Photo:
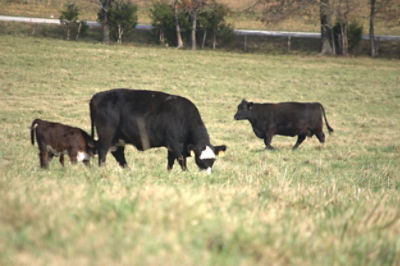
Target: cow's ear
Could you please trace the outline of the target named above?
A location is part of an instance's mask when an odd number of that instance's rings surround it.
[[[241,105],[242,104],[247,105],[247,103],[246,99],[242,99]]]
[[[223,155],[224,157],[225,150],[226,152],[227,146],[225,145],[221,145],[219,146],[214,146],[214,150],[215,154],[222,157]]]

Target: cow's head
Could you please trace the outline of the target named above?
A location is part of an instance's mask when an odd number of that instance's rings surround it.
[[[198,166],[201,170],[206,170],[208,174],[211,174],[212,168],[217,156],[222,154],[226,151],[227,147],[224,145],[219,146],[205,145],[189,145],[188,147],[190,155],[194,157],[195,157],[195,161]]]
[[[87,151],[90,157],[94,156],[96,153],[97,155],[97,141],[93,140],[94,139],[89,139],[88,143],[87,144]]]
[[[250,118],[252,109],[253,107],[253,103],[251,102],[247,102],[244,98],[241,103],[238,105],[238,109],[237,112],[234,117],[235,120],[245,120]]]

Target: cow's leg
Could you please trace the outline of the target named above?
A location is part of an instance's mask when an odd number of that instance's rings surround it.
[[[128,165],[127,164],[125,157],[124,152],[125,147],[123,146],[118,146],[116,150],[112,152],[111,152],[114,157],[122,168],[124,168]]]
[[[297,149],[300,144],[305,140],[306,136],[307,135],[298,135],[298,138],[296,143],[293,147],[293,150]]]
[[[40,150],[40,151],[39,155],[41,168],[47,168],[49,163],[49,155],[47,151],[45,150]]]
[[[172,168],[173,162],[172,158],[173,158],[177,159],[183,171],[184,171],[187,169],[186,164],[186,159],[184,155],[183,156],[184,150],[184,145],[177,142],[171,141],[171,143],[168,147],[168,168],[171,164],[171,170]],[[172,160],[172,164],[171,162]]]
[[[54,154],[50,152],[48,154],[48,163],[50,163],[54,156]]]
[[[83,163],[86,167],[90,167],[90,160],[84,160],[82,161]]]
[[[99,166],[101,166],[105,163],[106,159],[106,154],[107,156],[108,151],[112,145],[115,132],[116,131],[111,128],[107,128],[105,127],[99,130],[98,128],[98,133],[102,132],[99,134],[99,138],[97,147],[98,151],[98,162]]]
[[[264,142],[266,146],[266,149],[272,150],[274,149],[271,145],[272,136],[271,134],[267,134],[264,138]]]
[[[168,170],[172,170],[174,163],[174,162],[176,158],[173,152],[169,151],[168,152],[168,163],[167,168]]]
[[[70,160],[72,164],[76,164],[77,162],[77,151],[73,151],[72,150],[68,151],[68,154],[70,158]]]
[[[187,162],[186,157],[182,155],[181,157],[177,158],[178,161],[180,165],[182,170],[185,171],[187,170]]]
[[[318,132],[317,131],[316,135],[318,139],[320,142],[321,143],[323,144],[325,141],[325,135],[322,130]]]
[[[64,167],[64,154],[61,153],[60,156],[59,160],[60,164]]]

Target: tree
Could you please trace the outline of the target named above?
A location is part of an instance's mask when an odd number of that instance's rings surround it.
[[[122,38],[123,34],[132,31],[136,27],[138,19],[137,12],[137,6],[129,1],[123,0],[116,0],[111,6],[108,11],[108,18],[107,20],[110,26],[113,33],[117,35],[117,42],[122,44]]]
[[[185,9],[190,15],[192,22],[192,31],[191,36],[192,46],[192,50],[196,50],[196,36],[197,20],[198,12],[207,4],[207,0],[184,0],[183,4]]]
[[[150,9],[150,16],[152,20],[153,31],[157,37],[161,44],[169,45],[173,46],[177,46],[177,48],[182,48],[187,37],[188,33],[191,29],[190,22],[190,18],[188,14],[181,8],[177,9],[176,17],[173,5],[168,3],[169,2],[163,0],[161,1],[154,2]],[[177,34],[176,25],[176,21],[179,21],[179,34]]]
[[[152,25],[155,30],[159,40],[161,44],[166,44],[168,37],[167,38],[168,32],[172,27],[175,27],[175,19],[173,7],[166,2],[162,1],[164,2],[154,2],[150,9],[150,17],[152,20]]]
[[[177,47],[178,49],[183,48],[183,44],[181,32],[179,21],[179,17],[178,4],[179,0],[174,0],[173,3],[174,14],[175,22],[176,31],[177,41]]]
[[[371,57],[376,57],[377,53],[375,39],[374,27],[375,19],[375,12],[376,0],[370,0],[370,18],[369,29],[370,47],[370,53]]]
[[[332,20],[332,10],[330,5],[329,0],[320,0],[320,13],[321,35],[321,54],[326,55],[332,55],[336,53],[334,41],[333,27]]]
[[[399,19],[400,15],[400,0],[369,0],[370,14],[369,26],[370,48],[370,53],[372,57],[376,57],[378,54],[378,48],[376,43],[375,32],[375,18],[380,16],[389,27],[395,25],[399,25],[400,21]]]
[[[200,13],[199,19],[200,25],[203,31],[202,49],[204,47],[207,36],[207,32],[210,32],[212,35],[212,46],[214,50],[216,48],[217,38],[217,33],[231,27],[230,25],[225,22],[225,18],[230,11],[226,5],[217,3],[215,0],[212,0],[208,6]]]
[[[70,40],[71,31],[71,27],[73,24],[77,24],[79,14],[79,10],[77,6],[76,7],[74,3],[71,3],[66,5],[64,10],[61,11],[60,21],[66,26],[66,39],[69,40]],[[78,33],[79,35],[79,30]]]
[[[98,20],[102,23],[103,35],[103,42],[105,43],[109,43],[110,41],[110,29],[108,20],[108,16],[107,14],[109,9],[114,1],[115,0],[98,0],[100,5],[100,9],[98,13]]]

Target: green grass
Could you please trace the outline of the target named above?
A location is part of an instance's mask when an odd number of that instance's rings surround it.
[[[400,74],[400,61],[364,58],[340,58],[315,56],[247,54],[212,51],[196,51],[130,46],[107,46],[101,44],[1,35],[0,43],[0,265],[78,264],[176,265],[400,265]],[[210,176],[198,170],[192,158],[188,162],[189,171],[183,173],[176,164],[171,173],[166,170],[166,149],[156,149],[140,152],[129,146],[126,152],[129,169],[121,170],[110,153],[105,168],[98,168],[95,157],[89,170],[80,165],[62,167],[55,159],[48,170],[40,170],[37,146],[31,147],[28,130],[33,119],[38,117],[90,129],[88,101],[93,93],[117,87],[159,90],[188,97],[197,105],[208,129],[213,144],[227,144],[226,156],[218,159]],[[315,138],[306,140],[296,152],[291,151],[296,139],[276,136],[272,142],[277,151],[266,151],[262,140],[256,138],[248,122],[232,120],[242,98],[252,101],[320,101],[324,105],[329,122],[335,130],[322,147]]]

